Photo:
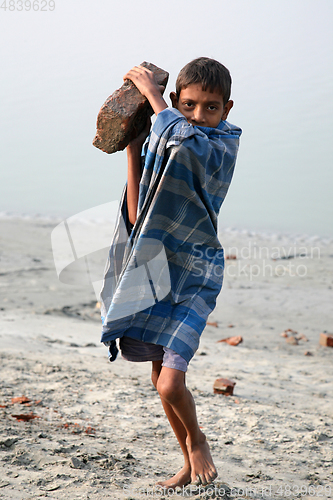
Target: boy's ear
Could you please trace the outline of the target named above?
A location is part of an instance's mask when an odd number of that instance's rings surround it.
[[[221,119],[224,120],[226,120],[229,113],[233,106],[234,102],[231,100],[229,100],[224,107],[222,117]]]
[[[171,92],[169,96],[172,103],[172,107],[178,109],[178,98],[176,93],[175,92]]]

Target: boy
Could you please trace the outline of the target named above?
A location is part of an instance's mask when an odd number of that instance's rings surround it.
[[[231,78],[228,70],[217,61],[207,58],[198,58],[185,66],[178,75],[175,92],[170,93],[173,109],[168,107],[161,94],[163,88],[157,85],[152,72],[140,66],[130,70],[123,78],[131,80],[149,101],[157,117],[144,153],[144,164],[140,157],[142,147],[149,131],[149,123],[145,131],[131,141],[127,148],[128,166],[128,180],[123,195],[102,293],[103,342],[110,346],[111,360],[116,358],[115,338],[121,338],[119,343],[123,358],[132,361],[152,361],[152,381],[160,396],[164,410],[177,438],[184,456],[184,466],[174,477],[157,484],[170,489],[190,483],[206,485],[218,477],[205,436],[198,426],[194,400],[185,383],[185,374],[188,363],[196,350],[208,316],[215,306],[216,298],[221,288],[224,263],[223,250],[217,238],[217,215],[230,183],[234,168],[241,130],[225,121],[233,105],[230,96]],[[161,242],[166,256],[170,287],[164,286],[164,294],[158,295],[159,283],[166,283],[162,268],[155,275],[151,263],[152,241]],[[155,301],[144,309],[146,294],[144,280],[150,284]],[[147,271],[141,281],[138,277],[141,269]],[[135,304],[135,296],[139,301],[142,294],[141,308]]]

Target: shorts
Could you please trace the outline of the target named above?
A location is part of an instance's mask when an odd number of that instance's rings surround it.
[[[188,364],[184,358],[169,348],[157,344],[147,343],[128,337],[121,337],[119,344],[121,352],[123,358],[129,361],[139,362],[148,361],[154,361],[163,360],[162,366],[175,369],[186,372]]]

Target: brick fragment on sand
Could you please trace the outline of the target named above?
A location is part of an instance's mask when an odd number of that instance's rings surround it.
[[[320,333],[319,341],[320,345],[327,347],[333,347],[333,335],[324,333]]]
[[[289,334],[293,335],[297,335],[298,333],[298,332],[292,329],[289,328],[285,330],[281,333],[281,336],[286,337],[290,336],[289,335]]]
[[[216,321],[214,322],[207,321],[206,324],[210,326],[216,327],[217,329],[218,325]]]
[[[30,402],[31,402],[31,400],[25,396],[20,396],[22,397],[17,397],[11,398],[12,405],[13,404],[17,403],[22,404],[26,404]]]
[[[289,337],[287,337],[286,340],[287,343],[293,345],[298,345],[298,341],[295,337],[291,336]]]
[[[298,334],[298,332],[292,329],[288,328],[289,329],[284,330],[280,335],[285,338],[287,342],[291,344],[297,345],[299,340],[302,340],[306,342],[308,341],[307,337],[303,334]],[[287,340],[288,339],[289,337],[289,340]],[[297,342],[294,341],[296,340]]]
[[[238,344],[243,342],[243,338],[240,336],[232,336],[234,337],[230,337],[217,341],[218,343],[222,342],[226,342],[228,344],[233,346],[237,346]]]
[[[216,379],[213,385],[213,389],[215,394],[233,395],[233,391],[234,387],[237,383],[231,380],[222,378],[217,378],[219,379]]]
[[[30,414],[15,414],[11,415],[12,417],[17,419],[19,421],[25,421],[27,422],[33,419],[40,418],[42,418],[32,413],[28,413]]]
[[[300,334],[296,336],[297,341],[298,340],[301,340],[307,342],[308,342],[308,338],[303,334]]]
[[[135,129],[137,135],[143,131],[147,123],[147,119],[154,113],[147,99],[139,91],[130,80],[126,80],[124,84],[107,99],[100,110],[97,119],[97,131],[93,143],[94,146],[109,154],[122,150],[127,146]],[[158,84],[166,87],[169,74],[163,70],[150,63],[144,62],[141,65],[152,71]]]

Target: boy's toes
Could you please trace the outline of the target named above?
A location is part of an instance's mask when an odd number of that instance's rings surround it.
[[[201,486],[199,485],[205,486],[212,483],[216,478],[218,475],[217,471],[215,469],[205,474],[199,474],[191,481],[194,486]]]
[[[212,477],[208,474],[204,475],[200,475],[201,480],[201,484],[204,486],[208,485],[209,483],[210,485],[213,480],[213,477]]]
[[[215,480],[217,478],[218,474],[216,470],[214,469],[215,470],[211,471],[210,476],[210,480],[211,482]]]
[[[194,480],[192,480],[192,484],[195,486],[200,486],[202,484],[201,480],[201,476],[199,473],[199,476],[198,474]]]
[[[211,481],[210,481],[208,476],[203,474],[204,475],[199,475],[201,481],[201,485],[205,486],[209,484],[210,484]]]
[[[199,474],[195,477],[197,478],[191,483],[195,486],[201,486],[199,485],[205,486],[211,483],[212,479],[211,481],[210,478],[205,476],[204,474]]]

